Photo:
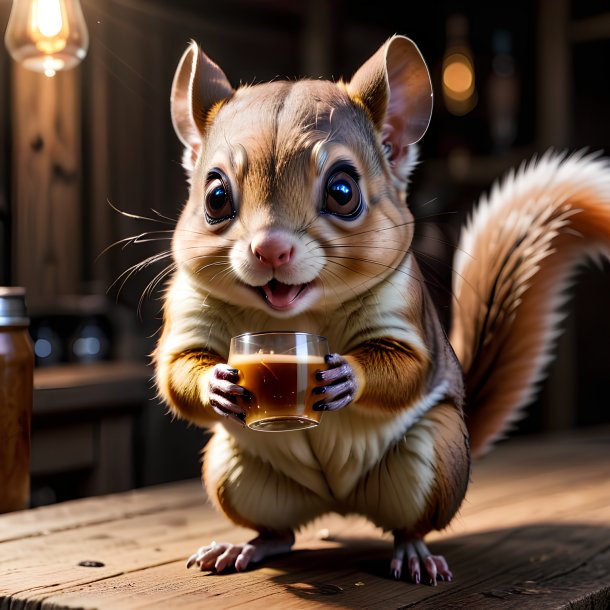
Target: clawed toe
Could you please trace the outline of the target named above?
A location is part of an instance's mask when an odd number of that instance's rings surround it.
[[[418,539],[406,541],[395,539],[394,552],[394,556],[391,563],[391,576],[395,579],[400,579],[402,572],[403,561],[405,556],[407,560],[407,566],[410,579],[413,583],[418,584],[422,581],[422,570],[427,576],[427,581],[431,586],[436,586],[438,581],[452,582],[453,576],[444,557],[439,555],[432,555],[422,540]]]

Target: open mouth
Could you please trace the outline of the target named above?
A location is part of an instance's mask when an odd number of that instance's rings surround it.
[[[309,284],[291,285],[280,282],[274,278],[266,284],[257,288],[267,304],[272,308],[278,310],[282,310],[289,309],[292,305],[304,292],[307,288]]]

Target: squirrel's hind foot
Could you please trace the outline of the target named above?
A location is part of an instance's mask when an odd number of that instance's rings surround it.
[[[401,578],[406,557],[406,563],[411,581],[418,585],[422,580],[422,566],[424,572],[427,573],[429,584],[436,587],[438,580],[450,582],[453,578],[453,576],[444,557],[439,555],[432,555],[424,543],[422,539],[410,539],[406,540],[399,535],[395,535],[394,551],[390,569],[391,577],[397,580]]]
[[[280,532],[270,531],[262,532],[255,538],[245,543],[236,544],[212,541],[209,545],[201,547],[187,560],[187,568],[197,565],[201,571],[209,570],[219,573],[228,568],[233,568],[238,571],[244,571],[250,563],[258,562],[270,556],[289,552],[295,540],[294,533],[290,530]]]

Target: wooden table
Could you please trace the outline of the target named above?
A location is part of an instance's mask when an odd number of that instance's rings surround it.
[[[298,535],[294,553],[275,558],[246,573],[219,575],[185,569],[185,558],[201,544],[217,539],[238,542],[251,533],[232,526],[207,504],[198,480],[77,501],[0,516],[0,606],[1,610],[81,608],[127,609],[144,608],[370,608],[536,608],[610,608],[610,430],[571,436],[507,441],[474,467],[472,484],[460,515],[445,532],[430,537],[432,550],[447,556],[456,580],[433,587],[393,581],[387,578],[391,541],[360,518],[323,517]]]

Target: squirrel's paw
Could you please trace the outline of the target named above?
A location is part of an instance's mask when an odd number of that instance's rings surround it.
[[[312,390],[313,396],[319,396],[320,398],[313,406],[313,410],[326,411],[335,411],[345,407],[353,400],[357,392],[357,383],[354,371],[346,359],[338,354],[329,354],[325,356],[325,362],[328,367],[326,370],[320,370],[316,372],[316,380],[322,383]]]
[[[187,560],[187,568],[197,565],[202,571],[209,570],[219,573],[228,568],[233,568],[238,571],[244,571],[250,563],[258,562],[265,558],[270,556],[289,552],[294,542],[294,536],[293,531],[287,532],[269,532],[260,535],[247,543],[235,544],[212,541],[210,545],[201,547]]]
[[[432,555],[425,544],[421,539],[413,539],[406,541],[399,541],[395,539],[393,558],[391,564],[391,576],[395,579],[400,579],[403,571],[403,566],[406,558],[406,563],[412,582],[419,584],[422,579],[422,566],[427,574],[429,585],[436,586],[438,580],[450,582],[453,578],[453,576],[444,557],[439,555]]]
[[[215,412],[224,417],[227,417],[237,422],[243,426],[244,424],[245,412],[242,405],[243,401],[247,401],[251,400],[251,395],[249,391],[237,384],[239,375],[239,371],[225,364],[217,364],[214,368],[210,377],[209,386],[209,402]]]

